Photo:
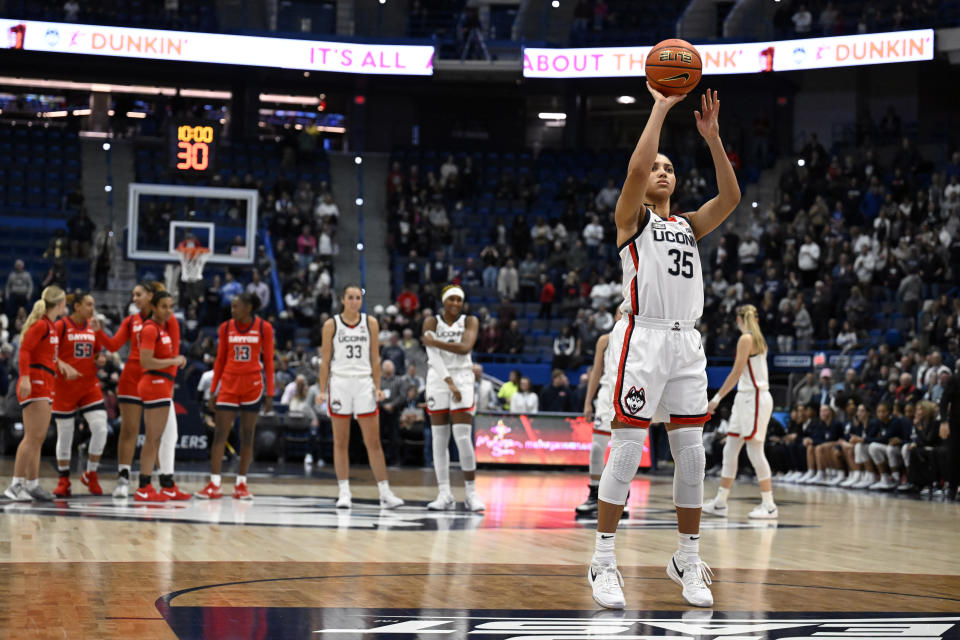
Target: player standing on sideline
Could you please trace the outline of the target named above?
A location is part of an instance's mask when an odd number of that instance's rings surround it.
[[[157,293],[164,291],[163,284],[148,281],[138,284],[133,288],[132,299],[139,312],[126,317],[112,338],[102,330],[95,316],[90,326],[98,331],[98,338],[108,351],[116,352],[129,342],[130,350],[118,383],[117,393],[121,416],[121,428],[117,446],[118,480],[113,492],[113,498],[128,498],[131,466],[135,454],[137,437],[139,433],[143,408],[137,387],[144,371],[140,363],[138,338],[144,323],[153,310],[153,299]],[[171,500],[189,500],[192,495],[180,490],[174,481],[175,452],[177,439],[177,426],[175,409],[171,398],[170,408],[159,451],[161,492]],[[179,354],[180,332],[177,318],[171,314],[164,327],[173,341],[172,348],[174,354]]]
[[[58,485],[52,494],[59,497],[71,496],[70,465],[76,418],[82,415],[91,431],[87,466],[81,477],[82,484],[86,485],[92,495],[103,495],[98,479],[98,466],[107,441],[107,415],[95,360],[102,346],[90,323],[95,313],[95,302],[92,294],[80,292],[66,296],[67,307],[71,314],[56,321],[55,330],[59,342],[58,361],[70,366],[80,374],[78,378],[70,379],[65,376],[57,376],[54,383],[55,391],[53,411],[58,433],[56,449],[59,477]]]
[[[138,337],[140,363],[144,372],[136,388],[142,403],[145,428],[145,440],[141,449],[139,487],[135,494],[135,501],[154,502],[164,502],[170,499],[165,493],[156,491],[151,482],[160,442],[168,423],[168,415],[174,411],[172,399],[177,369],[185,367],[186,359],[173,348],[180,346],[168,330],[168,321],[173,315],[173,298],[167,291],[160,291],[153,295],[152,313],[144,323]]]
[[[612,398],[617,369],[615,362],[611,363],[607,358],[611,351],[609,344],[610,333],[602,335],[597,339],[594,362],[589,377],[583,412],[585,420],[594,420],[593,432],[589,463],[589,496],[585,502],[576,507],[576,514],[587,514],[596,511],[598,507],[598,491],[599,483],[604,466],[604,458],[611,435],[611,422],[614,417]],[[615,321],[620,321],[622,313],[618,308]],[[596,396],[596,412],[594,413],[593,402]]]
[[[253,458],[255,428],[262,401],[267,412],[273,411],[274,379],[274,330],[272,324],[253,314],[260,308],[261,300],[253,293],[244,293],[234,297],[231,302],[232,319],[220,324],[218,335],[218,351],[211,383],[210,409],[215,415],[216,426],[211,451],[211,479],[207,486],[196,494],[197,498],[212,499],[222,498],[221,483],[221,469],[225,446],[238,412],[240,412],[241,440],[241,454],[232,498],[249,500],[253,498],[247,487],[246,475]],[[266,380],[266,395],[264,395],[264,376]]]
[[[623,269],[624,315],[611,332],[612,362],[619,363],[613,398],[615,417],[612,425],[611,452],[600,481],[596,548],[587,574],[596,603],[608,608],[624,608],[622,577],[617,569],[614,542],[616,529],[631,482],[639,466],[648,428],[657,414],[667,414],[667,433],[675,468],[673,496],[678,518],[679,548],[667,565],[667,575],[682,587],[683,599],[696,606],[711,606],[710,569],[699,557],[699,544],[705,458],[701,427],[708,418],[706,362],[699,332],[693,327],[703,310],[703,283],[697,241],[721,224],[740,201],[739,186],[719,135],[717,94],[709,90],[701,97],[702,112],[694,112],[697,128],[709,146],[715,166],[719,194],[695,212],[672,217],[670,199],[677,181],[670,158],[658,152],[660,132],[667,113],[683,96],[665,97],[647,84],[655,102],[640,139],[630,159],[626,179],[616,207],[617,242]]]
[[[430,416],[434,465],[439,488],[438,497],[426,506],[431,510],[455,509],[456,503],[450,487],[449,472],[449,439],[452,431],[458,450],[466,488],[465,506],[468,511],[485,511],[485,505],[478,497],[475,486],[476,459],[472,437],[472,415],[475,399],[471,352],[478,336],[479,322],[476,317],[463,315],[464,291],[457,285],[447,285],[441,293],[443,312],[424,320],[422,341],[428,355],[428,370],[426,380],[427,412]]]
[[[327,320],[322,327],[321,360],[318,381],[320,396],[327,399],[328,412],[332,420],[334,441],[334,464],[339,487],[336,508],[351,508],[352,500],[349,484],[349,443],[351,418],[355,416],[360,426],[371,469],[378,486],[381,508],[391,509],[403,505],[404,501],[393,494],[389,487],[385,459],[380,438],[378,402],[385,398],[381,388],[381,373],[379,347],[379,322],[360,311],[363,304],[363,291],[359,285],[349,284],[344,287],[341,298],[342,312]]]
[[[19,375],[16,391],[22,414],[24,433],[16,453],[12,483],[4,492],[6,498],[16,501],[50,501],[55,498],[50,492],[39,486],[39,465],[42,446],[50,423],[52,402],[54,397],[54,380],[57,375],[58,338],[53,322],[64,313],[66,306],[65,292],[57,286],[48,286],[41,292],[41,299],[35,303],[20,332]],[[59,374],[77,377],[76,372],[65,366]]]
[[[720,487],[715,498],[706,502],[703,507],[704,512],[720,516],[727,516],[727,498],[736,477],[740,450],[746,444],[748,457],[755,470],[762,497],[761,504],[749,513],[748,517],[756,519],[774,519],[778,517],[778,510],[773,498],[770,466],[764,454],[766,432],[773,409],[773,399],[770,393],[767,360],[767,345],[758,323],[758,315],[755,306],[747,304],[739,308],[735,321],[742,334],[738,341],[735,360],[732,370],[708,406],[708,411],[713,415],[724,396],[737,386],[737,391],[730,419],[730,427],[724,445]]]

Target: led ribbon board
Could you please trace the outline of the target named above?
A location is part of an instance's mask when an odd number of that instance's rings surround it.
[[[434,46],[365,44],[161,30],[2,19],[0,25],[5,37],[0,38],[0,47],[55,53],[113,56],[141,59],[240,65],[313,71],[390,75],[432,75]]]
[[[934,55],[934,31],[930,29],[908,31],[736,44],[710,44],[696,45],[703,62],[703,74],[738,74],[803,70],[931,60]],[[575,48],[571,49],[525,48],[523,54],[523,76],[533,78],[639,77],[644,75],[644,62],[652,46],[635,47]]]

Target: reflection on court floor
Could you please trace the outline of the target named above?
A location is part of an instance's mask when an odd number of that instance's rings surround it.
[[[352,509],[337,509],[333,498],[301,496],[258,495],[252,502],[229,499],[146,504],[106,497],[80,496],[49,503],[8,503],[3,506],[4,513],[14,514],[183,523],[202,525],[235,525],[372,530],[474,530],[479,528],[522,529],[593,529],[596,525],[596,516],[576,517],[572,509],[566,506],[505,505],[494,502],[486,513],[473,513],[462,509],[438,512],[426,510],[426,502],[413,501],[395,510],[380,509],[377,500],[354,499]],[[620,526],[631,529],[675,529],[676,519],[673,507],[634,504]],[[704,518],[703,529],[763,529],[792,528],[811,525],[792,524],[786,518],[781,522]]]

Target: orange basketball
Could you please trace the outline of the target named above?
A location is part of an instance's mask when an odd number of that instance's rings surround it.
[[[680,95],[688,93],[694,89],[700,81],[702,69],[702,61],[699,53],[693,45],[681,39],[667,39],[655,45],[646,58],[645,73],[648,81],[653,88],[665,95]]]

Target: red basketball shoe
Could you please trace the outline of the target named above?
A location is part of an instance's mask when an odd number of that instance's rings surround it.
[[[81,481],[89,490],[92,495],[102,495],[103,491],[98,480],[98,473],[95,471],[86,471],[81,476]]]

